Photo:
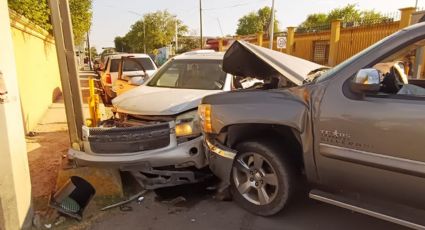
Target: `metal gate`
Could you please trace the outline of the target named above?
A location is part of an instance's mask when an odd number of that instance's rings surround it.
[[[329,50],[330,44],[328,40],[320,40],[318,41],[314,41],[313,44],[313,62],[324,65],[326,65],[328,64],[329,54]]]

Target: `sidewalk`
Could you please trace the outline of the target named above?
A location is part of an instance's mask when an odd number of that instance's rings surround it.
[[[59,173],[62,168],[62,163],[66,161],[66,155],[70,146],[64,102],[62,97],[49,107],[44,116],[35,129],[26,137],[27,147],[27,151],[31,180],[33,203],[34,209],[38,215],[44,219],[48,219],[55,218],[56,215],[54,210],[48,207],[49,196],[55,191]],[[80,72],[83,107],[83,114],[85,119],[89,118],[89,114],[87,102],[88,92],[88,86],[87,79],[91,72]]]

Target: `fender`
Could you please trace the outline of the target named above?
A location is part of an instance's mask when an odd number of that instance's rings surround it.
[[[313,149],[314,144],[313,131],[311,124],[310,94],[308,87],[297,87],[289,89],[280,89],[264,91],[265,90],[241,91],[236,91],[218,95],[214,95],[208,96],[203,99],[202,104],[211,104],[211,113],[213,132],[216,134],[226,131],[227,127],[240,124],[266,124],[287,126],[291,128],[302,146],[303,158],[307,176],[310,181],[317,181],[317,175]]]

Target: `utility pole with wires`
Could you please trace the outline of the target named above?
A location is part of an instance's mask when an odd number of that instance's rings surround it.
[[[224,37],[224,35],[220,21],[218,17],[216,18],[218,23],[219,27],[222,37]]]
[[[144,18],[143,23],[143,40],[144,52],[146,55],[146,30],[145,23],[146,25],[146,21]]]
[[[418,6],[418,0],[416,0],[415,3],[415,7],[417,10]]]
[[[272,1],[271,15],[270,24],[269,41],[269,48],[272,49],[273,49],[274,33],[274,5],[275,1],[273,0]]]
[[[203,32],[202,30],[203,28],[202,23],[203,25],[202,20],[202,0],[199,0],[199,4],[200,18],[200,49],[203,49]]]
[[[175,25],[175,48],[176,46],[175,50],[175,54],[177,54],[178,50],[178,21],[176,18]]]
[[[91,48],[90,43],[89,32],[87,32],[87,43],[88,55],[89,61],[88,59],[89,69],[92,70],[93,70],[93,68],[91,60],[92,60],[91,53]]]

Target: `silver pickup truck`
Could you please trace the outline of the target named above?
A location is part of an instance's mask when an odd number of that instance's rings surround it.
[[[210,175],[210,172],[201,173],[207,165],[203,145],[203,139],[198,120],[197,108],[202,98],[208,95],[250,88],[272,87],[289,87],[301,84],[301,80],[293,81],[283,78],[281,82],[265,80],[258,80],[252,77],[242,78],[222,71],[222,61],[224,53],[202,50],[189,52],[172,58],[165,64],[144,84],[122,94],[113,100],[115,116],[103,123],[102,127],[83,127],[83,137],[84,151],[69,150],[68,156],[81,166],[114,167],[122,170],[131,171],[143,182],[146,188],[157,188],[197,182]],[[323,68],[320,65],[304,60],[286,55],[286,63],[291,66],[293,71],[308,72],[313,69]]]
[[[311,187],[310,198],[376,217],[415,229],[425,229],[425,84],[423,66],[423,50],[425,46],[425,23],[421,23],[395,33],[328,71],[319,73],[304,81],[304,85],[287,89],[240,91],[205,97],[199,107],[199,112],[206,145],[209,150],[207,154],[210,169],[222,180],[222,189],[229,188],[234,200],[244,208],[256,214],[266,216],[275,214],[288,205],[300,184],[307,180]],[[296,78],[299,74],[280,68],[278,55],[274,51],[253,50],[250,45],[238,42],[234,44],[225,55],[223,69],[227,72],[241,76],[255,76],[259,78],[269,78],[279,73],[289,78]],[[422,79],[412,79],[414,71],[421,74]]]

